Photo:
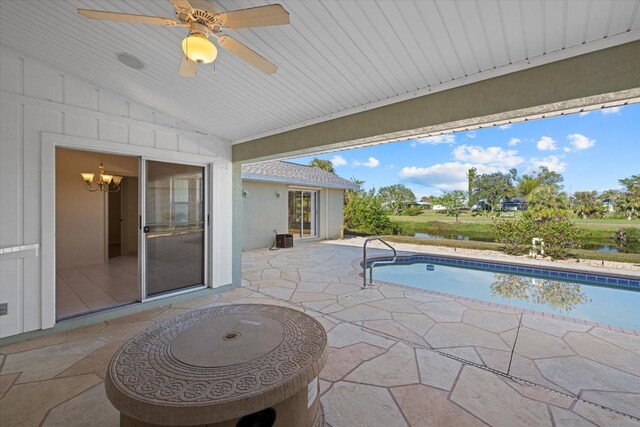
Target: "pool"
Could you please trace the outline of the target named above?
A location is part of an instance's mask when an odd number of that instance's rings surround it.
[[[404,261],[397,264],[375,266],[374,271],[374,280],[405,285],[465,297],[537,311],[556,314],[640,331],[640,280],[571,273],[565,271],[508,266],[504,264],[474,263],[486,265],[473,268],[445,264],[450,261],[443,258],[440,263],[432,258],[427,261]],[[540,274],[530,274],[529,270]],[[580,277],[577,281],[573,276]],[[561,275],[563,280],[556,277]],[[433,269],[426,267],[432,265]]]

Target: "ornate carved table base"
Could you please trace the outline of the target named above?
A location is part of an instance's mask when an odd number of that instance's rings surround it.
[[[219,306],[185,314],[153,326],[135,337],[115,354],[108,369],[105,384],[108,398],[121,413],[121,427],[176,426],[248,427],[318,427],[324,425],[324,415],[320,404],[318,375],[326,363],[327,351],[327,335],[319,322],[302,312],[278,306],[253,304]]]
[[[302,426],[319,427],[324,427],[324,412],[321,404],[318,399],[307,412],[306,407],[306,392],[301,392],[293,397],[273,407],[277,414],[287,414],[277,416],[273,424],[264,423],[265,426],[284,427]],[[170,427],[165,425],[151,424],[143,422],[127,416],[121,413],[120,422],[120,427]],[[239,423],[240,418],[213,424],[205,424],[190,427],[245,427]],[[254,427],[261,425],[257,423],[245,425]],[[304,403],[294,401],[300,396],[299,400],[304,400]],[[304,404],[304,410],[296,410],[297,407],[302,408]],[[295,415],[303,415],[298,417]]]

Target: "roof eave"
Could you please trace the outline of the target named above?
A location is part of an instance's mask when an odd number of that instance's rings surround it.
[[[358,190],[359,186],[352,184],[344,184],[298,179],[286,177],[270,176],[258,174],[242,173],[242,180],[276,183],[291,185],[297,185],[345,190],[349,189],[354,190]]]

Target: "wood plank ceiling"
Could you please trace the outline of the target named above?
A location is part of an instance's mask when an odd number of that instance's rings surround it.
[[[273,76],[263,75],[221,49],[215,67],[202,66],[196,78],[187,79],[176,76],[181,54],[180,42],[186,35],[185,28],[170,28],[88,20],[76,15],[75,8],[84,8],[173,17],[173,8],[168,0],[25,0],[15,1],[1,0],[0,5],[0,42],[66,72],[71,73],[165,112],[233,143],[407,98],[534,65],[550,57],[557,59],[634,40],[640,39],[640,0],[593,1],[587,0],[542,1],[450,0],[426,1],[281,1],[292,17],[290,26],[227,31],[232,35],[277,64],[280,70]],[[143,71],[129,70],[115,59],[116,52],[129,52],[147,64]],[[230,10],[261,5],[267,2],[242,0],[214,2],[221,10]]]

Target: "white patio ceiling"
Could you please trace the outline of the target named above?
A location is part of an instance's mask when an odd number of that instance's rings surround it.
[[[180,41],[186,36],[184,28],[168,28],[89,20],[76,15],[76,7],[173,17],[173,7],[168,0],[0,0],[0,42],[62,70],[161,110],[217,136],[235,143],[451,87],[634,40],[640,39],[640,0],[598,1],[497,1],[493,0],[461,1],[280,1],[291,15],[291,26],[228,31],[232,35],[278,65],[280,70],[273,76],[266,76],[221,50],[216,65],[216,76],[212,75],[210,66],[202,66],[196,78],[178,78],[177,71],[181,54]],[[147,67],[141,72],[128,69],[115,59],[116,52],[129,52],[143,60]],[[220,9],[229,10],[267,4],[262,1],[216,1]]]

